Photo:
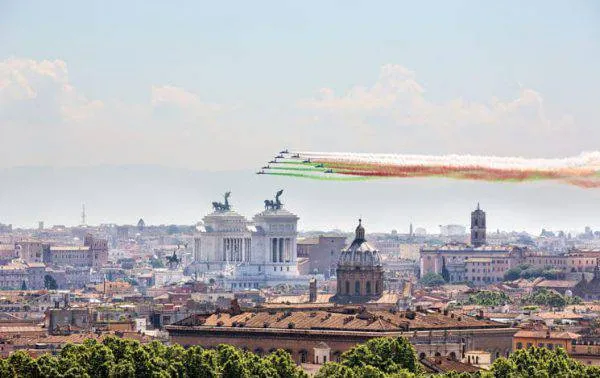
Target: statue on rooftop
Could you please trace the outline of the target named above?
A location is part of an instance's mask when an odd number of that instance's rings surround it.
[[[212,205],[215,211],[225,211],[230,210],[231,207],[228,201],[228,199],[230,196],[231,192],[229,191],[224,194],[224,203],[216,202],[212,202]]]
[[[176,269],[179,265],[181,261],[181,259],[177,256],[176,251],[173,251],[173,255],[169,256],[166,257],[167,263],[170,269],[172,270]]]
[[[282,208],[283,203],[279,199],[283,192],[283,190],[279,190],[276,194],[274,202],[273,200],[268,200],[268,199],[264,201],[265,206],[265,210],[278,210]]]

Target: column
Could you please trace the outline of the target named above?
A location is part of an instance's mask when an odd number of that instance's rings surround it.
[[[240,250],[241,248],[240,257],[241,261],[246,261],[246,247],[245,240],[244,238],[240,238]]]
[[[283,262],[283,258],[284,248],[283,238],[278,238],[279,246],[279,262]]]
[[[252,255],[250,254],[252,253],[251,246],[251,238],[247,238],[246,241],[247,246],[246,247],[246,251],[247,259],[246,261],[250,262],[251,260]]]

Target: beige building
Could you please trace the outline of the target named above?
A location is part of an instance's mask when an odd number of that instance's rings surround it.
[[[59,266],[88,267],[101,267],[108,262],[108,245],[106,239],[98,239],[88,234],[85,237],[83,246],[51,246],[47,247],[44,256],[44,261],[49,264]]]

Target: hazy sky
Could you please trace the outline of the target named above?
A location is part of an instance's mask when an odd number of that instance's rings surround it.
[[[464,153],[558,157],[600,148],[600,3],[596,1],[422,1],[235,1],[3,1],[0,5],[0,167],[6,169],[22,166],[58,167],[142,164],[210,171],[255,169],[281,148],[316,150],[415,153]],[[556,185],[557,198],[548,198],[547,207],[568,194],[590,199],[590,207],[580,206],[570,214],[574,218],[597,219],[596,193]],[[423,217],[435,214],[440,205],[421,198]],[[454,196],[470,201],[476,196],[466,184]],[[0,221],[18,216],[0,208]],[[376,190],[362,184],[365,196]],[[540,224],[532,221],[522,226],[535,228]],[[419,185],[431,190],[428,180]],[[389,185],[406,185],[401,180]]]

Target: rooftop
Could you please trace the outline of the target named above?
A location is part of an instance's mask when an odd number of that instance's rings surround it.
[[[574,333],[570,332],[550,331],[538,330],[540,331],[532,330],[519,330],[514,336],[514,338],[534,338],[539,339],[543,338],[572,340],[577,339],[581,337],[581,335]]]
[[[315,310],[301,310],[281,309],[243,311],[237,314],[232,314],[227,312],[204,315],[200,314],[194,315],[173,324],[169,329],[222,329],[231,328],[264,329],[325,330],[342,331],[378,332],[428,330],[489,328],[505,328],[506,326],[496,322],[485,320],[480,320],[467,316],[453,316],[436,313],[406,312],[383,310],[375,310],[369,311],[355,307],[334,308]]]

